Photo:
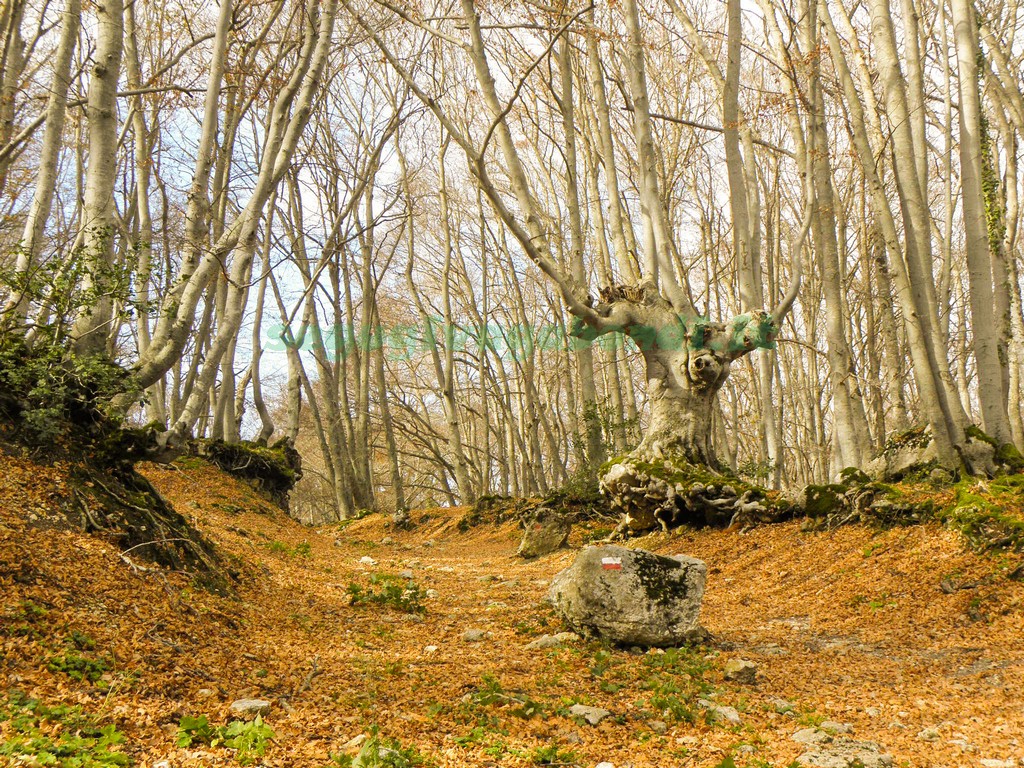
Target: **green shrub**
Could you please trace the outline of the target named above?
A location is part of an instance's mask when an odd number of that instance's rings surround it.
[[[388,606],[404,612],[422,614],[426,611],[423,601],[426,596],[424,591],[411,580],[405,580],[397,576],[385,574],[375,574],[370,577],[370,588],[365,588],[353,582],[348,585],[347,592],[351,597],[353,605],[373,604]]]
[[[508,714],[524,719],[544,715],[544,705],[522,692],[506,691],[499,680],[494,675],[485,674],[482,679],[482,684],[471,694],[467,703],[470,708],[498,706],[507,709]]]
[[[264,755],[268,743],[275,738],[275,733],[262,719],[258,714],[253,721],[234,720],[225,726],[213,726],[204,714],[197,717],[184,717],[180,719],[176,743],[180,747],[188,747],[194,744],[205,744],[215,748],[221,746],[236,750],[236,758],[241,765],[248,765]]]

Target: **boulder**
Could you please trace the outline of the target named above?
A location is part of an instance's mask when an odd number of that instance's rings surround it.
[[[893,758],[876,742],[856,740],[842,735],[835,735],[823,729],[811,727],[798,731],[792,736],[793,740],[806,746],[807,750],[797,758],[796,764],[810,768],[887,768],[893,765]]]
[[[587,547],[580,552],[571,566],[561,572],[552,580],[548,598],[566,623],[580,634],[600,637],[621,645],[638,646],[675,646],[704,637],[704,633],[697,623],[708,569],[703,561],[686,556],[668,557],[642,550],[609,545]]]
[[[540,507],[526,520],[525,531],[517,553],[521,557],[529,559],[539,557],[555,551],[566,545],[571,529],[571,524],[565,516],[557,513],[546,507]]]

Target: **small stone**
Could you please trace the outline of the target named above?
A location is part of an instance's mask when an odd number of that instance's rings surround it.
[[[570,632],[562,632],[554,635],[544,634],[526,645],[524,649],[531,650],[539,650],[560,647],[567,642],[573,642],[580,639],[578,634]]]
[[[436,589],[430,588],[425,591],[425,596],[429,599],[436,599],[439,595],[439,593]]]
[[[377,561],[369,556],[364,556],[360,558],[359,563],[361,564],[373,566],[377,565]]]
[[[383,545],[390,545],[394,543],[394,541],[391,537],[387,536],[383,537],[385,538],[382,538],[380,543]]]
[[[572,745],[577,745],[582,743],[582,739],[580,735],[576,732],[570,732],[564,738],[564,743]]]
[[[262,716],[268,714],[271,708],[271,702],[263,699],[246,698],[234,701],[230,706],[230,710],[232,714],[240,716],[246,719],[253,718],[258,715]]]
[[[758,669],[756,664],[748,660],[742,659],[731,659],[725,663],[723,670],[723,676],[725,680],[732,681],[747,685],[751,685],[755,683]]]
[[[438,650],[438,646],[433,645],[429,645],[424,647],[424,652],[429,653],[433,653],[437,651]]]
[[[1016,768],[1017,762],[1012,759],[1008,759],[1004,760],[1000,759],[985,758],[980,760],[980,765],[984,768]]]
[[[790,701],[783,699],[774,699],[772,702],[775,712],[779,714],[790,714],[795,712],[795,705]]]
[[[799,730],[791,736],[792,740],[805,745],[815,745],[828,743],[833,741],[833,737],[826,732],[818,728],[812,727]]]
[[[917,738],[923,741],[930,742],[937,742],[940,738],[940,734],[937,728],[933,727],[928,727],[923,729],[917,734]]]
[[[659,735],[663,735],[667,732],[668,728],[667,724],[663,721],[659,720],[653,720],[648,722],[648,726],[650,727],[653,732]]]
[[[476,643],[481,642],[486,639],[487,633],[479,629],[468,629],[463,633],[462,640],[468,643]]]
[[[748,744],[743,744],[736,748],[736,753],[747,754],[752,754],[756,752],[756,748],[752,745]]]
[[[881,710],[877,707],[867,707],[864,711],[868,716],[872,717],[876,717],[881,715]]]
[[[615,768],[614,764],[609,762],[600,762],[594,767],[597,768]]]
[[[710,719],[714,722],[719,722],[723,721],[732,724],[737,725],[742,722],[741,718],[736,708],[719,705],[707,699],[699,699],[698,706],[707,710]]]
[[[198,698],[209,698],[215,695],[216,693],[213,689],[207,688],[200,688],[196,694]]]
[[[582,717],[590,726],[595,726],[611,715],[610,711],[599,708],[586,706],[581,704],[575,704],[569,708],[569,713],[575,717]]]
[[[853,728],[852,725],[835,721],[828,720],[823,722],[819,725],[821,729],[834,733],[845,734],[849,734],[853,732]]]
[[[399,577],[404,579],[411,580],[415,577],[412,570],[404,570],[399,573]]]
[[[358,752],[364,742],[366,742],[368,738],[366,734],[359,734],[343,744],[341,748],[342,752],[349,753]]]

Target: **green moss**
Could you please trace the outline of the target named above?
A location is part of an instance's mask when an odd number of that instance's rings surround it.
[[[985,483],[972,479],[966,479],[954,486],[954,503],[936,513],[939,520],[961,533],[975,551],[985,551],[998,548],[1024,552],[1024,521],[1021,517],[1021,512],[1024,508],[1024,475],[1010,475]]]
[[[282,508],[287,509],[289,493],[301,477],[301,456],[285,439],[271,446],[249,441],[230,443],[219,440],[196,440],[196,453],[228,473],[245,480],[266,494]]]
[[[927,425],[919,425],[894,435],[888,439],[881,453],[885,456],[891,456],[900,451],[910,449],[923,449],[931,443],[932,437]]]
[[[819,519],[840,511],[844,504],[844,496],[849,489],[845,484],[824,484],[822,485],[808,485],[804,492],[804,512],[807,517],[814,519]]]

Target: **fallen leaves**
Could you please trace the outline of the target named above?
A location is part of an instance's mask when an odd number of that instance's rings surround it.
[[[186,468],[145,467],[156,487],[218,546],[240,574],[235,597],[219,597],[192,586],[186,574],[131,567],[108,542],[27,519],[25,510],[49,509],[64,491],[64,469],[0,456],[0,630],[4,683],[42,701],[78,703],[125,734],[124,751],[140,766],[235,766],[231,750],[175,746],[180,718],[205,716],[214,727],[230,723],[229,704],[239,698],[262,698],[274,704],[266,720],[276,734],[261,761],[267,766],[321,768],[348,742],[373,728],[440,766],[527,766],[547,754],[573,754],[581,765],[714,766],[731,753],[740,767],[755,759],[785,766],[802,751],[789,737],[802,726],[830,720],[851,724],[857,739],[876,740],[909,766],[954,765],[1023,756],[1024,711],[1020,710],[1024,585],[1007,579],[998,560],[970,554],[954,534],[931,525],[877,532],[854,526],[827,533],[801,534],[796,523],[762,528],[743,535],[715,530],[651,535],[633,543],[668,555],[683,552],[702,558],[712,567],[702,615],[717,644],[704,650],[714,705],[737,710],[741,725],[691,723],[651,710],[652,685],[660,685],[659,700],[675,695],[646,657],[584,641],[527,650],[530,641],[563,629],[542,600],[551,577],[573,560],[568,550],[528,563],[512,557],[520,534],[513,523],[458,529],[466,510],[414,511],[412,532],[394,531],[380,515],[317,530],[301,527],[245,485],[195,461]],[[74,631],[94,642],[96,658],[110,658],[108,690],[46,667]],[[351,605],[350,585],[405,588],[411,571],[423,613],[405,613],[382,604]],[[472,700],[489,678],[518,701],[535,704],[528,719]],[[740,656],[758,664],[756,685],[721,681],[725,660]],[[596,726],[580,726],[568,712],[577,703],[613,713]],[[483,633],[480,642],[461,641],[470,628]],[[940,734],[933,743],[917,738],[928,727]],[[776,712],[778,698],[794,703],[792,712]],[[748,755],[735,751],[744,742],[757,750]],[[946,592],[943,583],[974,586]],[[11,726],[0,722],[0,741]]]

